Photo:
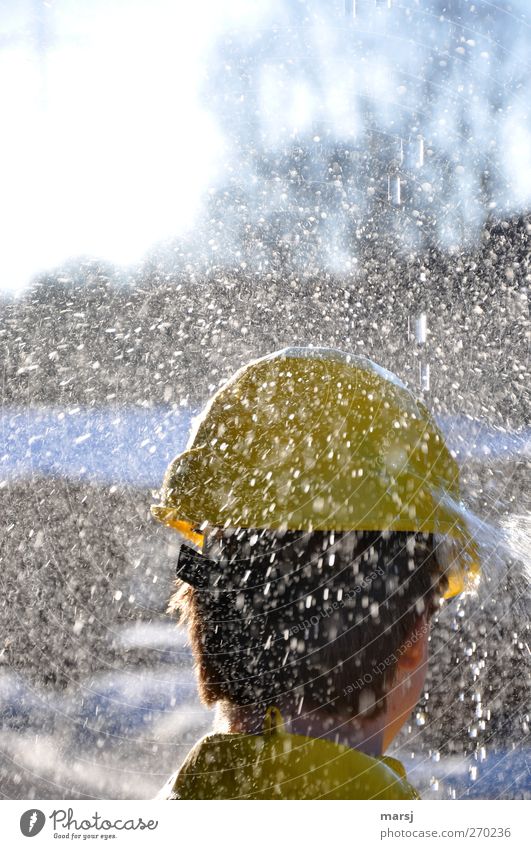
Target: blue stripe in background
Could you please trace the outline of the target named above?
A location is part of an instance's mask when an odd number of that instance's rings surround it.
[[[155,408],[145,409],[131,407],[109,408],[70,407],[66,408],[9,408],[0,414],[0,480],[26,479],[33,476],[49,476],[104,483],[120,483],[138,487],[159,487],[168,462],[185,447],[193,416],[197,412],[186,409]],[[462,417],[445,417],[438,422],[450,446],[462,462],[468,459],[512,459],[529,456],[531,452],[531,429],[514,432],[499,430],[481,421]]]

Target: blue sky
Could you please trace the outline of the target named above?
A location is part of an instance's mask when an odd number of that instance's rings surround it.
[[[9,0],[0,4],[0,108],[3,120],[0,149],[2,163],[0,289],[20,292],[34,274],[79,256],[98,257],[123,265],[138,263],[154,244],[192,233],[209,192],[234,175],[248,193],[255,190],[256,214],[280,202],[272,187],[260,184],[242,163],[242,150],[255,133],[267,150],[280,151],[296,136],[312,139],[316,124],[327,125],[331,140],[355,141],[361,133],[367,104],[384,145],[421,134],[436,150],[443,170],[418,175],[428,203],[433,188],[451,177],[456,190],[441,220],[441,239],[453,239],[452,222],[461,215],[473,227],[491,210],[478,201],[477,192],[485,168],[496,177],[497,193],[489,205],[504,215],[531,206],[530,32],[527,2],[497,3],[477,1],[448,4],[435,0],[382,3],[375,0],[357,0],[357,18],[347,18],[343,0],[270,0],[187,3],[149,0]],[[222,54],[213,60],[215,45],[229,32],[238,55],[254,65],[253,91],[246,90],[245,75]]]

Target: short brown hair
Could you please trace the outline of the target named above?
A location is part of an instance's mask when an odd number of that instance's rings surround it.
[[[168,608],[188,623],[202,701],[209,705],[224,699],[236,705],[258,707],[287,702],[306,711],[324,707],[330,712],[377,712],[385,707],[385,696],[394,678],[397,653],[426,609],[430,617],[447,585],[435,555],[432,535],[402,532],[284,532],[246,529],[219,533],[223,579],[205,591],[179,583]]]

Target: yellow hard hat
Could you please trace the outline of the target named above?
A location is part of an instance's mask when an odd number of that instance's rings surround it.
[[[200,547],[206,527],[233,527],[315,531],[418,531],[455,540],[447,597],[471,587],[479,572],[477,551],[460,503],[458,468],[430,414],[397,377],[366,358],[330,348],[288,348],[248,363],[216,392],[196,421],[188,448],[174,459],[166,471],[161,492],[161,504],[151,508],[153,515]]]

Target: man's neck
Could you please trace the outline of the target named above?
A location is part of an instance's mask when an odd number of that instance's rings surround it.
[[[291,712],[289,708],[278,705],[281,713],[285,732],[303,736],[328,739],[335,743],[347,746],[373,756],[383,755],[383,741],[386,718],[385,711],[372,718],[355,721],[351,718],[328,714],[324,709],[298,715]],[[217,705],[215,724],[215,731],[223,733],[259,734],[263,732],[265,711],[247,707],[235,706],[224,702]]]

